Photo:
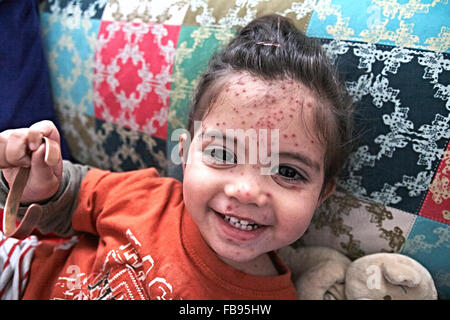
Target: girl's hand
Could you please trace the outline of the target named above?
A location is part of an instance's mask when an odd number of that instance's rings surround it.
[[[47,199],[53,196],[57,191],[61,181],[62,171],[62,160],[60,146],[60,136],[58,131],[54,124],[50,121],[45,120],[38,122],[27,128],[7,130],[0,133],[0,167],[5,178],[9,184],[11,186],[20,167],[31,167],[28,181],[22,197],[21,202],[39,202]],[[44,137],[57,142],[57,160],[55,166],[48,166],[44,160],[45,148]]]

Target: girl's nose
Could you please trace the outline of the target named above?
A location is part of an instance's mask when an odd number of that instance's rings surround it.
[[[267,204],[268,199],[268,195],[263,191],[259,185],[255,182],[251,183],[247,181],[243,177],[232,183],[225,185],[224,191],[227,197],[231,197],[235,199],[244,204],[254,204],[259,207],[262,207]]]

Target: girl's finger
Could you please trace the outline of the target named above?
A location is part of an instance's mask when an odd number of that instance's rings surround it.
[[[39,130],[32,128],[31,127],[28,131],[27,139],[28,145],[29,150],[32,152],[36,151],[41,144],[44,143],[43,138],[43,132],[42,134]]]
[[[30,161],[31,161],[29,153],[27,136],[28,134],[28,129],[17,129],[12,131],[7,139],[7,143],[4,151],[6,161],[12,166],[17,166],[26,167],[30,166]]]
[[[60,142],[60,136],[58,131],[56,127],[52,121],[47,120],[43,120],[43,121],[38,122],[30,126],[30,130],[36,131],[40,132],[43,136],[47,137],[55,141],[59,144]]]

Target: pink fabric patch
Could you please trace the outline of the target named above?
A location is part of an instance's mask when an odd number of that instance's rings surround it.
[[[116,21],[102,21],[98,36],[98,45],[95,58],[94,75],[94,111],[97,118],[134,130],[140,131],[163,139],[167,139],[167,121],[169,105],[170,82],[175,54],[175,48],[181,26],[173,26],[150,23],[136,23]]]
[[[441,160],[440,164],[427,193],[425,200],[419,213],[420,216],[426,217],[443,223],[450,224],[450,142]]]

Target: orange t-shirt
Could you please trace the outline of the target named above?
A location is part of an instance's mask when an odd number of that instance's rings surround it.
[[[82,183],[77,207],[72,218],[73,228],[82,233],[61,245],[43,243],[36,249],[29,280],[23,299],[296,299],[295,289],[290,279],[290,272],[274,253],[270,253],[280,272],[279,276],[270,277],[254,276],[241,272],[222,262],[206,244],[197,227],[186,210],[183,199],[181,183],[175,179],[159,177],[155,168],[123,173],[113,173],[94,169],[89,171]]]

